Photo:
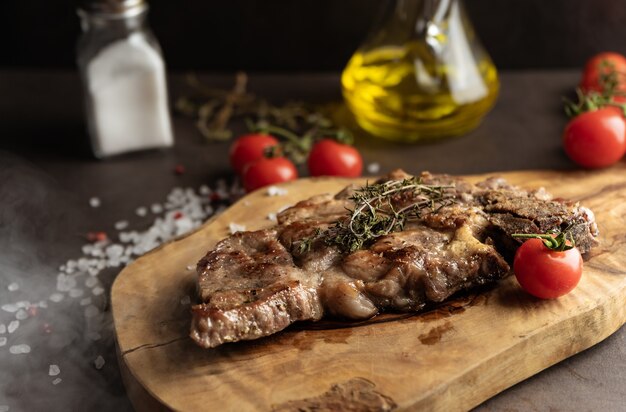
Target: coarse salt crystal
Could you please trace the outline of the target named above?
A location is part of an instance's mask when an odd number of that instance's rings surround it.
[[[195,265],[189,265],[185,268],[189,271],[193,270],[195,269]]]
[[[55,378],[52,382],[53,385],[57,385],[62,382],[62,379],[60,378]]]
[[[12,292],[15,291],[19,290],[19,284],[17,282],[13,282],[7,286],[7,289]]]
[[[3,323],[1,323],[0,326],[0,334],[5,334],[6,332],[6,325]]]
[[[57,290],[61,292],[66,292],[70,290],[76,286],[76,281],[75,277],[66,275],[67,274],[61,273],[57,275]]]
[[[23,309],[21,309],[17,311],[16,316],[15,314],[16,319],[20,320],[24,320],[28,318],[28,313]]]
[[[20,324],[19,320],[14,320],[10,322],[7,329],[9,334],[11,334],[17,330]]]
[[[93,277],[90,277],[85,280],[85,286],[89,288],[92,288],[98,284],[98,279]]]
[[[181,305],[189,305],[191,302],[191,300],[189,296],[188,295],[186,296],[182,297],[180,301]]]
[[[273,222],[277,222],[277,214],[275,213],[270,213],[267,215],[267,219]]]
[[[92,291],[93,295],[97,296],[101,295],[104,291],[103,287],[97,286],[92,289]]]
[[[1,347],[5,346],[8,340],[6,337],[0,337],[0,347]]]
[[[91,197],[89,200],[89,205],[93,208],[98,208],[101,204],[101,202],[99,198],[97,197]]]
[[[230,223],[229,226],[229,230],[230,234],[233,234],[238,232],[242,232],[246,230],[246,227],[247,226],[234,223]]]
[[[270,196],[282,196],[287,194],[288,190],[286,189],[274,186],[269,186],[267,189],[267,195]]]
[[[368,164],[367,169],[368,173],[373,174],[377,174],[380,170],[380,164],[376,162],[371,162],[373,163]]]
[[[202,195],[207,195],[211,193],[211,189],[206,185],[201,185],[199,189],[199,193]]]
[[[122,230],[126,229],[129,225],[129,222],[125,220],[123,220],[115,223],[114,226],[116,230]]]
[[[151,212],[154,214],[159,214],[163,212],[163,206],[157,203],[150,205]]]
[[[94,360],[94,365],[97,370],[101,370],[105,363],[105,362],[104,358],[100,355]]]
[[[92,298],[90,297],[86,297],[80,301],[80,305],[82,306],[86,306],[92,303]]]
[[[84,293],[82,289],[78,289],[74,288],[76,289],[71,289],[69,292],[69,296],[72,298],[77,298],[83,295]]]
[[[17,344],[19,345],[14,345],[9,348],[10,353],[13,354],[25,354],[30,353],[31,349],[29,345],[25,344]]]
[[[141,217],[143,217],[147,215],[147,208],[145,207],[140,207],[136,209],[136,214]]]
[[[54,293],[49,297],[50,301],[57,303],[62,301],[64,299],[64,295],[60,293]]]
[[[15,304],[5,304],[0,308],[5,311],[11,313],[13,313],[19,310],[19,306]]]
[[[88,255],[92,253],[93,253],[94,249],[95,249],[93,245],[91,244],[84,244],[81,248],[83,254]],[[63,269],[59,269],[62,271],[63,271]]]
[[[113,244],[109,246],[108,246],[105,251],[106,255],[110,258],[118,258],[123,255],[124,251],[124,247],[121,245],[117,244]]]
[[[51,364],[49,367],[49,376],[56,376],[60,374],[60,370],[59,366],[55,364]]]
[[[187,217],[183,217],[175,220],[176,232],[176,236],[182,235],[183,234],[193,229],[193,222]]]

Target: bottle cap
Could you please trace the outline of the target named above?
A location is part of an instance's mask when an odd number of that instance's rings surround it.
[[[92,14],[102,15],[114,17],[127,17],[141,13],[147,9],[147,4],[145,0],[82,0],[79,8],[83,11]]]

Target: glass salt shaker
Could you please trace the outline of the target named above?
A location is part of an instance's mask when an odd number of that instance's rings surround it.
[[[173,146],[173,140],[167,94],[165,66],[157,40],[148,28],[146,21],[148,6],[144,0],[97,0],[84,3],[78,10],[83,33],[79,40],[77,60],[83,84],[88,128],[94,153],[98,158],[102,158],[132,151]]]

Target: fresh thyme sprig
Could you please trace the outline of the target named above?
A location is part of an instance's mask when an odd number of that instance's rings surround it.
[[[450,191],[455,185],[425,185],[419,177],[412,177],[401,180],[394,180],[366,186],[356,190],[350,198],[354,203],[354,208],[349,210],[347,216],[334,222],[332,226],[323,231],[318,229],[313,236],[299,241],[297,247],[300,253],[307,253],[316,241],[323,240],[326,245],[336,246],[343,252],[348,253],[356,251],[377,238],[402,230],[407,222],[421,219],[425,210],[435,213],[442,207],[455,202],[455,195]]]

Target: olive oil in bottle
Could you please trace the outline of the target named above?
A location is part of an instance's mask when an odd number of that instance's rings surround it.
[[[361,127],[376,136],[399,141],[412,141],[459,135],[463,134],[477,127],[486,113],[491,109],[497,97],[499,86],[496,68],[478,41],[465,14],[460,0],[423,0],[407,1],[399,0],[393,3],[382,25],[352,57],[342,75],[343,94],[347,104]]]

